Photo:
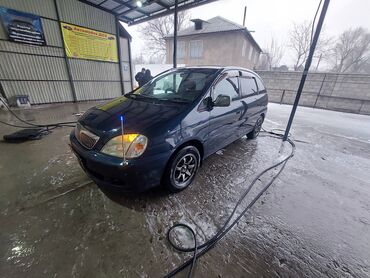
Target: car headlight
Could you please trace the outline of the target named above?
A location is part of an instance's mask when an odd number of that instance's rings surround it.
[[[123,158],[123,150],[124,148],[126,158],[134,158],[138,157],[143,154],[147,146],[148,140],[146,136],[138,134],[125,134],[113,138],[105,144],[101,151],[103,153],[114,156],[118,157]]]

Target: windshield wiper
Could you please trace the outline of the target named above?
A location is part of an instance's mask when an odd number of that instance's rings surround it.
[[[126,96],[134,99],[139,98],[144,99],[153,100],[161,102],[162,101],[166,101],[180,103],[187,103],[190,101],[179,97],[163,98],[159,98],[151,96],[135,94],[130,94]]]
[[[128,94],[130,95],[126,95],[130,98],[130,97],[135,98],[140,98],[153,99],[157,99],[157,98],[144,95],[134,94]]]
[[[182,98],[176,97],[172,97],[174,98],[162,98],[160,99],[165,101],[178,102],[187,103],[190,101]]]

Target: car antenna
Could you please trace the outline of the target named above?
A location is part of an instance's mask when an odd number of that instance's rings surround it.
[[[123,125],[124,121],[124,116],[122,115],[120,116],[121,126],[121,132],[122,140],[121,138],[122,146],[123,160],[123,164],[122,164],[123,166],[127,165],[126,157],[125,156],[124,141],[124,129]]]

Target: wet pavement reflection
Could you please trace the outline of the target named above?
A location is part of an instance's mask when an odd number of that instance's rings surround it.
[[[184,222],[194,228],[200,242],[211,237],[226,219],[243,190],[258,172],[277,160],[280,141],[262,134],[257,140],[241,139],[205,160],[193,185],[181,193],[171,194],[161,189],[156,189],[141,195],[121,195],[100,190],[82,171],[68,146],[69,128],[58,128],[41,140],[15,144],[0,143],[0,178],[1,182],[0,203],[0,268],[2,277],[161,277],[186,259],[188,255],[175,252],[166,241],[166,231],[173,223]],[[296,154],[281,175],[254,207],[218,245],[198,261],[195,277],[317,277],[370,276],[370,130],[370,117],[300,108],[292,132],[298,141]],[[45,106],[30,110],[20,110],[19,116],[42,123],[77,119],[73,114],[87,109],[95,103],[82,103]],[[283,128],[288,117],[289,106],[270,105],[264,129]],[[268,175],[260,179],[249,200],[268,179]],[[0,134],[3,135],[17,129],[0,126]],[[0,111],[0,119],[9,121],[11,117]],[[190,245],[192,240],[186,233],[182,238]],[[185,277],[186,271],[178,276]]]

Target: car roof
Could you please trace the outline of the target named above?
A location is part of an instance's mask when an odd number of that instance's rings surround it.
[[[251,73],[252,73],[258,76],[258,74],[253,71],[249,69],[244,68],[237,66],[187,66],[183,67],[175,68],[177,69],[215,69],[225,71],[223,70],[228,70],[245,71]],[[171,69],[174,70],[176,69]]]

